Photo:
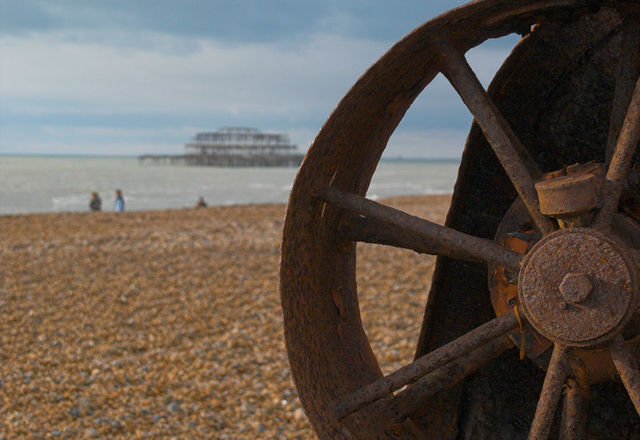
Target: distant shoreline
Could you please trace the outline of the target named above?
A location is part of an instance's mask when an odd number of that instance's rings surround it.
[[[40,154],[18,153],[0,153],[0,157],[35,158],[62,158],[85,159],[133,159],[137,160],[140,156],[139,154],[131,155],[114,155],[98,154],[94,155],[88,154]],[[385,157],[381,158],[380,162],[416,162],[439,163],[460,163],[460,158],[446,158],[436,157],[432,158],[426,157],[407,157],[398,156],[394,157]],[[146,154],[156,154],[154,153],[143,153]]]
[[[17,153],[1,153],[0,157],[28,158],[54,158],[77,159],[133,159],[137,159],[138,155],[92,155],[84,154],[86,155],[74,154],[39,154]]]
[[[24,156],[5,156],[0,163],[2,189],[2,201],[0,215],[13,214],[87,211],[91,192],[97,192],[103,200],[102,206],[105,211],[113,210],[113,191],[117,188],[123,190],[127,211],[141,211],[193,207],[200,196],[211,206],[228,206],[252,204],[286,203],[299,167],[239,167],[140,165],[136,157],[54,156]],[[392,158],[381,161],[368,188],[367,196],[375,200],[390,196],[447,194],[452,193],[460,162],[444,159],[415,159]]]
[[[129,210],[122,213],[116,212],[111,208],[97,212],[93,212],[88,209],[85,211],[50,211],[23,213],[14,213],[0,214],[0,219],[31,216],[47,216],[92,215],[108,214],[119,215],[153,213],[159,213],[181,211],[189,212],[195,210],[195,207],[183,207],[133,210]],[[281,206],[286,209],[287,202],[274,202],[270,203],[246,203],[210,205],[205,208],[200,208],[201,210],[206,209],[210,210],[219,209],[242,208],[264,208]],[[431,198],[435,199],[444,197],[446,198],[452,195],[449,191],[440,193],[392,196],[380,198],[375,198],[375,201],[385,203],[388,201],[411,200],[416,199]]]

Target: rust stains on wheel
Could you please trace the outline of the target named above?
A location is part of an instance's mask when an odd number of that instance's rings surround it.
[[[640,331],[638,320],[638,202],[635,165],[640,126],[640,90],[636,90],[640,61],[640,23],[637,2],[550,0],[542,1],[477,1],[453,10],[425,23],[398,43],[363,75],[337,107],[314,141],[300,169],[289,200],[282,242],[281,291],[286,343],[292,373],[303,408],[321,439],[430,438],[631,438],[640,431],[640,381],[635,350]],[[441,72],[446,76],[474,117],[446,225],[438,225],[364,198],[387,141],[416,97]],[[360,241],[390,245],[439,256],[413,362],[384,377],[362,327],[356,285],[356,243]],[[485,92],[463,54],[486,40],[515,32],[525,35]],[[597,417],[607,405],[616,411],[616,423]]]

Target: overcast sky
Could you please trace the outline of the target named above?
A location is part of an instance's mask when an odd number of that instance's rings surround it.
[[[134,155],[149,153],[182,154],[184,144],[197,133],[232,126],[257,128],[263,132],[286,132],[304,153],[336,104],[362,73],[403,36],[428,19],[465,2],[456,0],[262,0],[1,0],[0,5],[0,154],[53,154]],[[437,78],[410,110],[389,143],[385,156],[424,157],[458,157],[472,119],[448,84]],[[514,43],[514,37],[475,49],[466,56],[485,86]]]

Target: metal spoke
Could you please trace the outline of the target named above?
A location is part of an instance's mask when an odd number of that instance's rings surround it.
[[[474,237],[414,216],[354,194],[346,192],[330,186],[321,186],[316,188],[315,195],[320,199],[335,206],[346,209],[354,213],[376,221],[382,222],[414,235],[425,243],[432,243],[436,245],[432,248],[420,248],[423,252],[481,261],[507,267],[517,271],[520,267],[523,257],[522,255],[507,249],[490,240]]]
[[[547,440],[552,424],[556,408],[562,394],[563,389],[563,385],[567,376],[568,368],[568,348],[556,343],[553,352],[544,382],[543,387],[529,435],[528,440]]]
[[[473,261],[482,261],[482,259],[471,256],[466,250],[462,252],[456,249],[438,243],[428,239],[420,234],[406,231],[393,224],[385,223],[372,218],[364,217],[353,214],[353,215],[343,217],[337,229],[338,234],[343,238],[354,241],[391,246],[411,250],[421,254],[442,255],[462,260]]]
[[[388,375],[358,390],[335,404],[332,412],[336,418],[341,419],[368,405],[373,402],[389,396],[393,392],[405,386],[413,383],[430,373],[458,359],[481,346],[505,335],[519,326],[519,322],[514,311],[511,310],[505,314],[488,322],[455,340],[417,359],[411,363]]]
[[[478,123],[518,193],[524,202],[530,216],[540,231],[545,235],[555,230],[552,221],[540,212],[538,198],[534,185],[536,180],[541,176],[541,172],[493,102],[462,55],[451,44],[446,38],[438,38],[433,46],[438,53],[441,61],[443,74],[447,77]]]
[[[560,440],[567,440],[582,439],[586,438],[587,411],[588,407],[588,388],[582,385],[573,379],[569,379],[564,397],[563,405],[562,422],[560,430]]]
[[[497,339],[442,367],[412,384],[394,396],[381,402],[379,406],[393,423],[400,423],[407,418],[430,399],[438,392],[449,388],[458,383],[478,369],[514,345],[507,334]]]
[[[638,142],[640,139],[640,80],[638,80],[617,142],[606,175],[602,190],[602,208],[597,214],[593,224],[595,228],[607,230],[609,229],[618,205],[624,186],[627,175],[631,166]]]
[[[626,345],[621,335],[617,335],[612,341],[609,346],[610,353],[615,366],[626,389],[638,413],[640,414],[640,374],[637,362],[635,358]]]
[[[619,55],[618,69],[616,77],[616,87],[612,107],[609,129],[606,156],[606,163],[609,164],[614,151],[633,92],[636,81],[640,75],[640,16],[630,14],[624,17],[623,24],[622,40]]]

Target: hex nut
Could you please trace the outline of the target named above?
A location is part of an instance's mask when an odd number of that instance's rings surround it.
[[[587,275],[582,273],[567,273],[558,287],[565,301],[570,304],[579,304],[586,301],[593,289],[593,287]]]

